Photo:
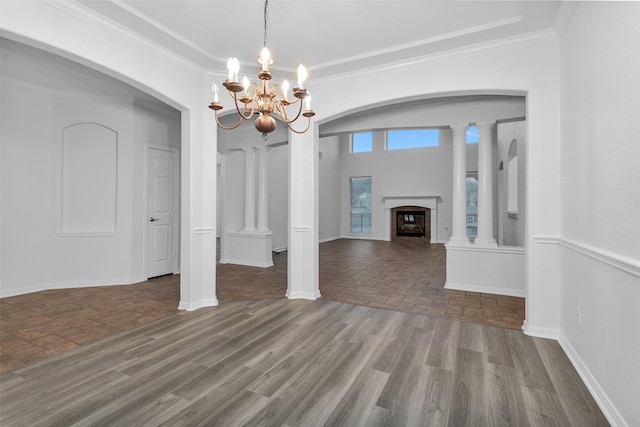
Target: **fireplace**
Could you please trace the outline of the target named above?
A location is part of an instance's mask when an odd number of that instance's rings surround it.
[[[410,240],[415,241],[422,240],[427,243],[431,243],[431,228],[432,226],[431,209],[419,206],[403,205],[391,209],[390,222],[390,240]]]
[[[396,213],[396,236],[419,237],[425,237],[425,211],[410,211],[398,210]]]

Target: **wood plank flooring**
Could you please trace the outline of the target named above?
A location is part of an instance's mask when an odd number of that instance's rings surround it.
[[[229,303],[192,312],[182,312],[3,374],[0,378],[0,424],[4,426],[61,426],[65,425],[158,426],[378,426],[607,426],[607,422],[556,341],[526,337],[521,331],[336,302],[276,299]]]

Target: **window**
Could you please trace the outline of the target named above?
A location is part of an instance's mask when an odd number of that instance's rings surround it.
[[[351,197],[350,220],[350,233],[356,233],[371,234],[372,229],[371,226],[371,177],[356,177],[350,179],[350,193]]]
[[[351,153],[368,152],[372,152],[372,132],[362,132],[360,133],[353,133],[351,136]]]
[[[477,126],[473,125],[472,125],[470,126],[469,126],[466,132],[466,143],[478,143],[479,141],[479,135]]]
[[[477,172],[468,172],[466,179],[466,228],[467,232],[466,233],[467,237],[473,238],[477,237],[477,216],[478,194],[478,176]]]
[[[437,147],[439,144],[439,129],[415,129],[411,130],[387,130],[387,150],[394,150],[427,147]]]

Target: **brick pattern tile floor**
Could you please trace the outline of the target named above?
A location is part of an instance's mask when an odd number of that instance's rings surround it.
[[[390,242],[342,239],[320,244],[320,283],[322,298],[331,300],[439,317],[443,317],[516,329],[521,328],[524,320],[525,298],[519,298],[489,294],[444,289],[446,269],[446,251],[443,244],[430,244],[406,240]]]
[[[524,321],[524,299],[444,289],[445,275],[445,245],[417,243],[409,241],[391,242],[342,239],[320,244],[320,288],[323,299],[442,317],[519,329]],[[0,372],[5,372],[98,339],[103,338],[176,313],[179,300],[179,276],[172,274],[132,285],[51,290],[0,299]],[[219,264],[217,270],[217,296],[220,303],[243,300],[267,299],[284,297],[287,285],[287,252],[274,255],[274,268],[245,267],[231,264]]]

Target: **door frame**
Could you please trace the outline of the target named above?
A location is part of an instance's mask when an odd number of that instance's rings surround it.
[[[171,248],[173,269],[173,274],[180,274],[179,264],[180,252],[180,217],[181,215],[180,196],[179,192],[181,187],[180,182],[180,149],[173,147],[146,143],[144,144],[143,161],[142,198],[143,198],[142,233],[143,244],[142,259],[142,269],[145,280],[148,280],[148,255],[149,249],[148,245],[149,193],[149,181],[148,177],[149,169],[148,163],[150,149],[154,149],[172,153],[175,161],[173,201],[175,208],[175,214],[172,221],[173,233],[173,247]]]

